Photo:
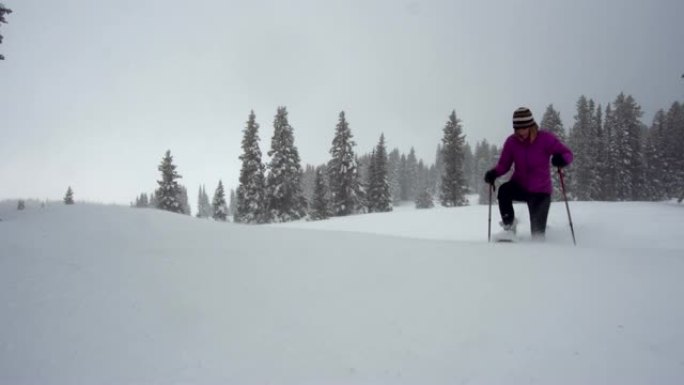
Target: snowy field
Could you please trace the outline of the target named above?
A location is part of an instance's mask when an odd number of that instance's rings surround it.
[[[323,221],[254,226],[219,223],[148,209],[91,205],[33,207],[17,212],[15,203],[0,204],[0,384],[606,384],[684,384],[684,210],[684,205],[673,202],[635,203],[570,202],[578,245],[573,247],[563,202],[552,204],[546,243],[529,242],[529,222],[523,206],[515,206],[521,218],[522,242],[515,244],[487,244],[487,206],[422,210],[402,206],[392,213],[361,215]]]

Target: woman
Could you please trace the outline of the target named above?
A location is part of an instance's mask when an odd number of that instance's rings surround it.
[[[514,134],[510,135],[505,142],[501,155],[496,167],[486,172],[484,178],[486,183],[493,185],[496,178],[507,173],[513,164],[515,166],[513,174],[509,181],[500,186],[498,194],[499,208],[502,220],[501,224],[505,231],[515,234],[517,222],[513,207],[513,201],[522,201],[527,203],[530,216],[532,238],[544,239],[547,219],[551,200],[552,186],[549,162],[549,157],[554,167],[565,167],[573,161],[573,153],[551,132],[539,129],[529,109],[522,106],[513,112],[513,124]]]

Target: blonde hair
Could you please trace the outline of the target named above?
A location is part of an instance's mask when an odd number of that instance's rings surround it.
[[[535,123],[534,125],[530,127],[530,134],[529,132],[530,143],[533,143],[535,140],[537,136],[539,130],[539,126]]]

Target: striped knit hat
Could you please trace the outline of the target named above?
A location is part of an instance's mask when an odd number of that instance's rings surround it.
[[[520,107],[514,111],[513,116],[513,129],[519,129],[531,127],[537,125],[533,117],[531,112],[528,108],[524,107]]]

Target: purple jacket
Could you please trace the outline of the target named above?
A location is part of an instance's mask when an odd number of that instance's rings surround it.
[[[497,177],[503,175],[508,172],[514,163],[515,167],[511,180],[516,182],[528,192],[552,194],[552,186],[550,174],[550,157],[554,154],[560,153],[569,165],[573,159],[573,153],[552,132],[539,130],[533,143],[528,140],[522,141],[513,134],[509,136],[504,144],[501,156],[495,168]]]

